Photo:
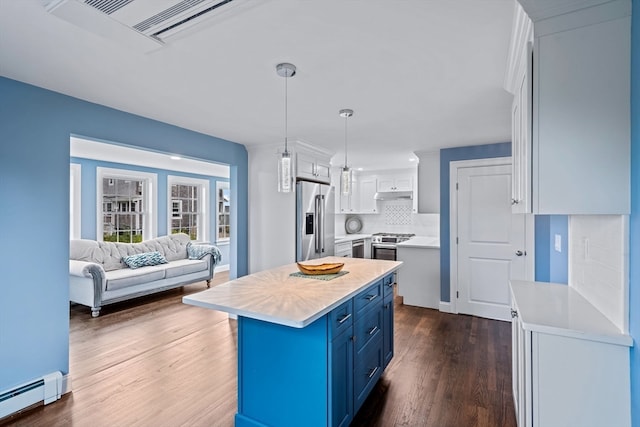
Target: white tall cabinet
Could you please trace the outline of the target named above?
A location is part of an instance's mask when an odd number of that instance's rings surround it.
[[[631,426],[629,348],[633,342],[631,337],[623,333],[599,311],[571,287],[566,285],[519,281],[511,281],[512,309],[512,368],[514,401],[518,427],[572,426],[589,427],[613,426],[622,427]]]
[[[517,9],[511,46],[508,72],[505,87],[514,94],[512,113],[513,161],[512,205],[514,213],[567,214],[628,214],[630,210],[629,188],[630,184],[630,24],[631,2],[627,0],[602,1],[546,0],[519,0],[522,7]]]

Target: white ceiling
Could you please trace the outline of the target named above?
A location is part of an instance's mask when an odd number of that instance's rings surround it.
[[[108,38],[84,29],[45,11],[42,0],[0,0],[0,75],[249,146],[263,144],[282,145],[284,137],[284,79],[275,73],[276,64],[289,61],[299,68],[295,77],[289,79],[289,137],[335,152],[334,165],[344,162],[344,120],[337,115],[340,108],[352,108],[355,112],[348,125],[349,163],[355,167],[375,168],[409,166],[410,153],[448,147],[510,141],[510,95],[503,88],[514,4],[514,0],[237,0],[233,9],[168,38],[164,46],[146,53],[112,37]]]

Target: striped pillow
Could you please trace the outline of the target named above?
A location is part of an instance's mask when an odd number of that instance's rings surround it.
[[[156,251],[153,252],[149,252],[132,255],[123,257],[122,260],[129,268],[134,269],[145,266],[151,266],[169,263],[162,254]]]

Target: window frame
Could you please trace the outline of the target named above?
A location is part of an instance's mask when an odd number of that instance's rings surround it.
[[[81,206],[82,202],[81,195],[82,178],[81,173],[81,164],[75,163],[70,163],[70,195],[69,236],[71,240],[81,239],[81,225],[82,215]]]
[[[176,219],[179,217],[174,217],[173,203],[180,200],[174,200],[172,197],[172,185],[181,185],[198,186],[198,195],[200,210],[197,215],[197,227],[198,233],[194,242],[210,242],[210,222],[209,205],[210,181],[206,179],[196,178],[174,175],[167,175],[167,207],[168,211],[167,218],[167,234],[170,235],[172,230],[172,219]],[[183,210],[181,205],[180,210],[180,217],[182,217]]]
[[[216,212],[215,219],[216,223],[215,234],[217,243],[221,243],[230,242],[231,236],[231,228],[229,223],[229,237],[220,238],[219,233],[219,229],[220,225],[219,221],[219,217],[221,213],[227,215],[230,223],[231,217],[230,211],[229,213],[220,212],[220,201],[219,197],[220,193],[220,190],[230,190],[230,183],[227,181],[216,181]],[[231,204],[229,203],[229,209]]]
[[[157,174],[132,170],[101,167],[97,167],[96,170],[96,237],[98,241],[103,241],[104,225],[103,221],[104,213],[102,209],[103,203],[103,179],[119,179],[143,181],[143,198],[146,209],[145,208],[142,232],[142,242],[157,237]]]

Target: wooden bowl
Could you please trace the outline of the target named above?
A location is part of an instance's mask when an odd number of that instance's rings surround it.
[[[311,265],[312,264],[302,264],[298,262],[297,265],[301,273],[309,275],[335,274],[341,271],[345,263],[327,263]]]

